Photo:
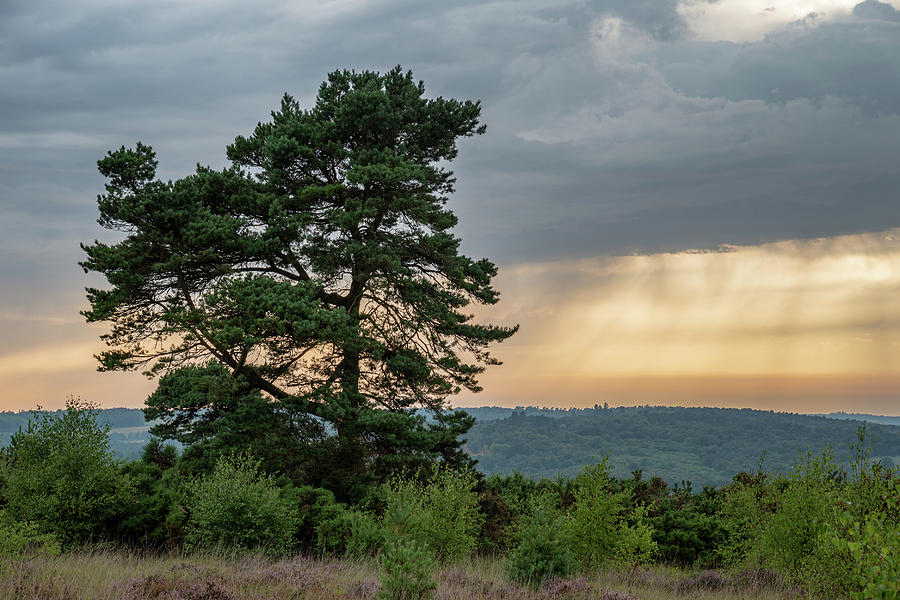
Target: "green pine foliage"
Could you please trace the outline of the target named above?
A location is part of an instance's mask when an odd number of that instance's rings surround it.
[[[155,151],[142,144],[113,151],[97,163],[108,184],[98,200],[102,227],[126,234],[122,242],[85,244],[84,270],[104,275],[109,287],[88,289],[87,320],[111,326],[103,338],[110,348],[99,357],[102,370],[139,370],[161,378],[158,390],[148,400],[147,417],[161,420],[154,433],[190,445],[185,454],[197,472],[210,469],[217,456],[237,449],[254,452],[267,472],[290,477],[294,483],[329,487],[340,500],[358,500],[393,473],[436,461],[463,468],[471,464],[459,438],[474,422],[464,411],[447,411],[447,397],[463,390],[479,391],[478,376],[496,361],[489,347],[512,336],[517,328],[475,323],[470,305],[493,305],[500,297],[490,283],[498,271],[492,262],[463,255],[453,231],[458,219],[446,206],[456,181],[447,166],[458,154],[457,140],[483,133],[478,102],[426,97],[424,85],[398,67],[385,73],[338,71],[329,74],[309,108],[287,94],[270,119],[226,148],[231,167],[218,171],[199,166],[195,174],[168,183],[157,178]]]
[[[506,562],[506,569],[509,576],[519,582],[532,585],[537,585],[546,580],[554,577],[563,578],[578,570],[578,562],[573,547],[571,528],[567,526],[566,515],[559,508],[556,500],[551,494],[543,493],[531,498],[529,513],[521,522],[515,535],[516,543]]]
[[[380,558],[381,574],[381,586],[375,596],[376,600],[429,600],[436,597],[435,592],[437,586],[433,579],[433,575],[436,565],[426,545],[418,541],[413,537],[404,536],[390,539],[385,546]]]

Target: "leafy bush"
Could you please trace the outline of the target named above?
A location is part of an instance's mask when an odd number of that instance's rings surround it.
[[[58,555],[61,550],[59,542],[53,533],[41,533],[36,523],[27,521],[13,521],[5,511],[0,511],[0,558],[13,559],[19,559],[31,554]]]
[[[507,550],[511,530],[513,526],[515,517],[513,511],[502,496],[489,488],[483,491],[479,497],[478,511],[484,518],[478,538],[479,551],[495,553]]]
[[[515,536],[517,544],[509,556],[506,565],[507,574],[513,579],[522,583],[537,585],[549,578],[563,578],[576,571],[578,567],[577,559],[572,549],[571,528],[567,527],[565,514],[556,506],[555,499],[549,494],[545,493],[532,497],[530,512],[521,524]]]
[[[569,508],[567,524],[574,552],[582,567],[595,568],[610,560],[626,563],[641,563],[649,561],[657,551],[656,542],[652,540],[653,528],[645,519],[646,510],[640,506],[629,511],[629,498],[626,492],[616,491],[617,483],[610,475],[610,469],[606,459],[598,463],[586,466],[574,481],[573,490],[574,504]]]
[[[626,496],[620,492],[616,493],[612,492],[613,484],[606,458],[601,463],[585,466],[575,481],[575,501],[568,514],[568,524],[573,549],[578,560],[584,567],[595,568],[613,556],[619,537],[619,525],[622,514],[625,510]]]
[[[384,533],[381,526],[374,516],[369,513],[345,508],[341,506],[340,510],[321,522],[316,529],[317,533],[317,547],[320,551],[357,557],[374,554],[384,543]]]
[[[832,498],[837,490],[836,483],[827,474],[838,469],[829,451],[815,457],[808,452],[800,456],[793,470],[786,478],[777,480],[773,498],[776,508],[761,535],[761,549],[765,563],[798,582],[811,566],[810,561],[819,553],[832,511]]]
[[[758,567],[762,562],[760,537],[774,508],[771,498],[773,491],[767,473],[752,474],[742,473],[736,476],[733,484],[723,489],[723,503],[717,516],[723,530],[723,539],[718,545],[715,553],[720,564],[733,569]]]
[[[663,497],[657,497],[648,511],[648,520],[653,528],[653,540],[658,544],[658,555],[661,560],[669,564],[707,568],[719,566],[722,562],[718,550],[723,547],[727,540],[727,532],[722,514],[724,493],[707,486],[700,494],[687,493],[687,490],[678,490]]]
[[[260,549],[272,554],[283,554],[290,550],[298,520],[296,509],[284,501],[271,476],[260,474],[260,463],[246,455],[236,455],[231,457],[223,457],[218,460],[212,473],[194,481],[191,487],[192,495],[189,506],[190,515],[187,523],[186,544],[189,549],[220,547],[247,550]]]
[[[181,546],[187,514],[185,509],[190,494],[189,483],[182,475],[179,468],[174,467],[175,457],[170,445],[161,447],[151,442],[145,450],[142,460],[126,463],[121,470],[134,482],[137,493],[136,500],[129,512],[122,517],[121,532],[123,541],[145,548],[177,550]]]
[[[456,559],[470,555],[475,549],[483,518],[478,511],[478,495],[474,490],[476,482],[472,473],[441,469],[432,473],[424,483],[418,479],[396,480],[384,489],[387,517],[385,521],[388,531],[400,521],[390,516],[392,512],[413,511],[416,515],[415,519],[402,520],[409,533],[425,544],[438,559]]]
[[[336,501],[333,493],[325,489],[307,485],[303,486],[294,486],[288,483],[279,489],[279,493],[284,503],[296,512],[297,519],[293,533],[293,545],[302,550],[309,550],[316,548],[322,552],[326,549],[319,547],[320,537],[319,528],[325,523],[333,519],[345,509],[344,505]]]
[[[845,557],[850,568],[854,586],[851,592],[852,597],[860,599],[900,599],[900,524],[895,519],[892,523],[888,512],[897,509],[900,502],[900,480],[894,480],[893,485],[893,496],[887,500],[885,511],[876,511],[869,514],[862,521],[858,520],[847,510],[839,514],[837,527],[832,531],[829,540],[831,546]]]
[[[650,563],[658,552],[658,547],[654,539],[654,529],[646,520],[646,507],[636,506],[630,516],[630,523],[626,520],[620,521],[618,529],[618,538],[613,553],[613,559],[622,564],[629,564],[633,565]]]
[[[36,412],[25,428],[13,435],[8,451],[8,463],[4,493],[10,515],[18,521],[30,522],[42,533],[53,533],[64,546],[113,536],[117,531],[120,520],[134,502],[134,489],[129,478],[120,474],[119,467],[109,448],[108,428],[97,424],[97,410],[89,405],[70,398],[65,411],[59,414]]]

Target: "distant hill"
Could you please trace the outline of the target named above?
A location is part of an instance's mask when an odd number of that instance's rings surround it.
[[[476,418],[476,425],[466,435],[466,450],[479,460],[479,469],[486,473],[507,473],[515,470],[532,477],[554,477],[558,474],[573,475],[585,464],[608,455],[616,475],[624,478],[640,468],[645,476],[659,475],[670,484],[691,481],[695,487],[726,484],[737,472],[757,469],[764,454],[763,467],[771,472],[789,469],[803,448],[818,452],[830,445],[841,459],[847,457],[849,444],[855,440],[857,427],[865,420],[873,455],[888,466],[900,465],[900,425],[889,424],[899,418],[835,413],[828,415],[805,415],[743,409],[656,407],[626,407],[606,408],[599,406],[583,409],[477,407],[464,409]],[[123,459],[137,458],[150,435],[141,409],[116,408],[100,410],[99,421],[109,424],[112,450]],[[0,446],[7,444],[11,435],[28,422],[31,412],[0,412]],[[888,419],[888,424],[877,423],[876,419]]]
[[[827,418],[843,420],[852,420],[868,422],[880,424],[895,425],[900,426],[900,416],[884,416],[859,413],[832,412],[832,413],[817,415],[815,416],[823,416]]]
[[[609,455],[616,476],[625,477],[638,468],[647,476],[658,475],[672,485],[688,479],[696,486],[725,484],[738,472],[757,468],[762,456],[765,470],[781,472],[790,469],[801,450],[808,449],[816,453],[830,445],[840,459],[848,457],[850,443],[854,441],[859,422],[814,416],[743,409],[661,407],[597,408],[567,411],[539,409],[512,410],[507,417],[479,421],[467,435],[467,449],[479,462],[479,468],[486,473],[504,473],[516,470],[533,477],[552,477],[560,473],[571,475],[593,459]],[[866,423],[873,456],[889,467],[900,462],[900,426]],[[477,418],[480,409],[467,409]],[[492,407],[489,415],[496,417],[497,411]]]
[[[130,459],[139,457],[143,447],[149,439],[149,426],[145,421],[142,409],[119,408],[99,409],[98,421],[103,424],[109,424],[111,429],[109,435],[113,452],[121,458]],[[33,414],[31,411],[13,412],[0,412],[0,447],[7,445],[13,433],[24,427]],[[58,414],[62,410],[52,411]]]

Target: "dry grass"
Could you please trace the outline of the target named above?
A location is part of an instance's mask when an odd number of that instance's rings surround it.
[[[218,600],[332,599],[371,600],[378,589],[378,571],[375,561],[357,561],[299,556],[289,560],[273,561],[258,557],[228,557],[216,556],[164,557],[112,551],[95,551],[2,563],[0,570],[0,597],[4,600]],[[797,596],[796,592],[787,588],[770,572],[753,572],[730,577],[714,572],[692,574],[661,568],[628,571],[610,570],[565,580],[552,580],[535,590],[510,581],[504,576],[501,561],[486,559],[444,567],[436,574],[438,599],[447,600],[684,600],[691,598],[714,600],[788,600]]]

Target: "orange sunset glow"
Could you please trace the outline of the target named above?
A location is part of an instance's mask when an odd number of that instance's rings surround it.
[[[718,251],[695,251],[523,264],[501,270],[498,281],[502,302],[485,311],[496,322],[521,324],[520,333],[496,350],[505,365],[488,371],[483,378],[485,393],[455,397],[454,405],[526,405],[569,406],[658,404],[748,407],[797,412],[844,410],[895,413],[900,385],[900,305],[895,300],[900,290],[900,230],[875,233],[722,248]],[[92,355],[101,349],[98,326],[72,326],[78,307],[70,307],[67,313],[26,318],[7,313],[0,316],[8,326],[23,326],[59,339],[52,344],[0,355],[0,387],[7,391],[4,408],[15,410],[61,406],[67,395],[76,395],[105,406],[140,406],[156,384],[138,374],[97,373]]]

